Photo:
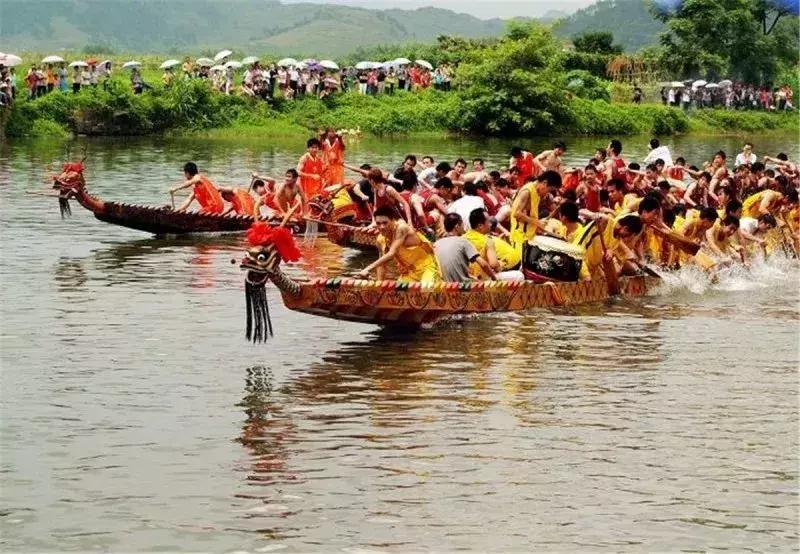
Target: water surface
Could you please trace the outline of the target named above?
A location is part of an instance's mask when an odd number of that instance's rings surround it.
[[[798,540],[798,268],[781,261],[711,287],[689,273],[671,280],[659,296],[580,307],[474,318],[442,324],[415,335],[389,335],[371,326],[331,321],[286,311],[273,287],[268,290],[277,335],[264,346],[244,342],[243,274],[228,261],[242,252],[240,236],[156,241],[141,233],[103,224],[73,203],[73,218],[60,220],[55,199],[21,194],[26,190],[46,190],[48,177],[64,159],[86,155],[90,190],[108,199],[161,204],[189,158],[221,184],[246,183],[251,169],[280,175],[302,152],[296,144],[145,139],[80,141],[64,145],[18,144],[0,146],[2,392],[0,545],[6,550],[364,551],[453,550],[797,550]],[[506,159],[510,141],[363,141],[348,147],[349,160],[395,166],[409,150],[443,159],[485,157],[492,166]],[[303,271],[317,275],[362,267],[371,258],[320,241],[304,245]],[[676,153],[696,163],[722,147],[734,155],[739,139],[672,140]],[[757,153],[797,152],[797,140],[756,139]],[[569,163],[582,163],[602,140],[570,140]],[[646,138],[625,140],[625,152],[632,160],[646,153]]]

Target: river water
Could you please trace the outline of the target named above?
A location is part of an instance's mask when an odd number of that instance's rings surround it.
[[[440,550],[746,550],[789,551],[798,549],[798,267],[781,260],[710,286],[690,273],[671,279],[661,295],[573,308],[477,318],[442,324],[413,335],[395,336],[366,325],[337,322],[286,311],[273,287],[268,290],[277,335],[265,345],[248,345],[244,338],[243,275],[229,260],[242,254],[241,237],[156,240],[137,232],[104,224],[73,203],[73,217],[61,220],[55,199],[22,193],[43,190],[61,161],[85,155],[90,189],[103,198],[164,204],[185,160],[194,159],[216,182],[246,184],[251,169],[281,174],[303,151],[297,143],[146,139],[0,145],[2,391],[0,545],[3,550],[379,551]],[[443,158],[483,156],[493,165],[505,159],[510,142],[431,139],[357,142],[348,149],[349,161],[396,165],[407,151]],[[362,267],[370,258],[320,241],[303,246],[305,270],[315,275]],[[739,139],[672,139],[674,152],[697,164],[720,148],[736,153]],[[756,153],[798,152],[797,137],[756,140]],[[568,162],[583,162],[602,140],[571,140]],[[634,160],[646,152],[646,138],[625,140],[625,155]]]

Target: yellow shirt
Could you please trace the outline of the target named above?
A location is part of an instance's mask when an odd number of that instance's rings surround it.
[[[511,244],[521,251],[522,245],[536,236],[537,229],[536,224],[538,217],[540,198],[534,183],[528,183],[520,189],[512,205],[510,235]],[[517,221],[515,215],[520,207],[522,190],[528,190],[530,199],[530,204],[528,210],[528,214],[534,221],[530,223],[525,223]]]
[[[592,279],[603,279],[602,269],[603,257],[603,243],[607,250],[615,253],[621,241],[614,234],[614,230],[621,219],[628,217],[639,217],[638,214],[623,213],[617,216],[612,220],[607,222],[603,234],[603,240],[601,241],[596,220],[590,223],[584,227],[581,233],[576,236],[572,243],[583,247],[585,251],[581,272],[581,277],[591,276]]]
[[[767,199],[769,208],[771,208],[775,203],[783,198],[782,194],[776,191],[770,190],[765,190],[752,195],[745,199],[742,205],[742,217],[748,217],[756,219],[761,215],[760,206],[763,200]]]
[[[422,233],[414,232],[422,244],[411,246],[400,246],[394,258],[399,270],[398,280],[429,282],[441,280],[441,274],[432,245]],[[380,234],[377,238],[377,243],[382,253],[386,253],[392,241]]]
[[[501,266],[501,271],[505,271],[514,268],[520,263],[521,257],[521,252],[499,237],[491,237],[498,260]],[[472,228],[463,235],[476,249],[481,257],[486,258],[486,247],[490,237],[479,232]],[[471,273],[476,276],[484,276],[483,270],[474,262],[471,266]]]

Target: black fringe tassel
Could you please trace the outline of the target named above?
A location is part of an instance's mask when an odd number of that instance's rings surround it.
[[[59,202],[60,214],[63,219],[68,216],[72,216],[71,208],[68,199],[64,197],[59,197]]]
[[[268,305],[266,293],[266,288],[263,284],[254,284],[246,281],[245,285],[246,305],[246,338],[254,343],[258,343],[266,341],[268,337],[274,336]]]

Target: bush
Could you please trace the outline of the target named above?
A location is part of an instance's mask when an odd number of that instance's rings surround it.
[[[39,138],[67,138],[70,136],[70,132],[62,125],[52,120],[40,118],[34,121],[31,128],[30,133],[31,136]]]

